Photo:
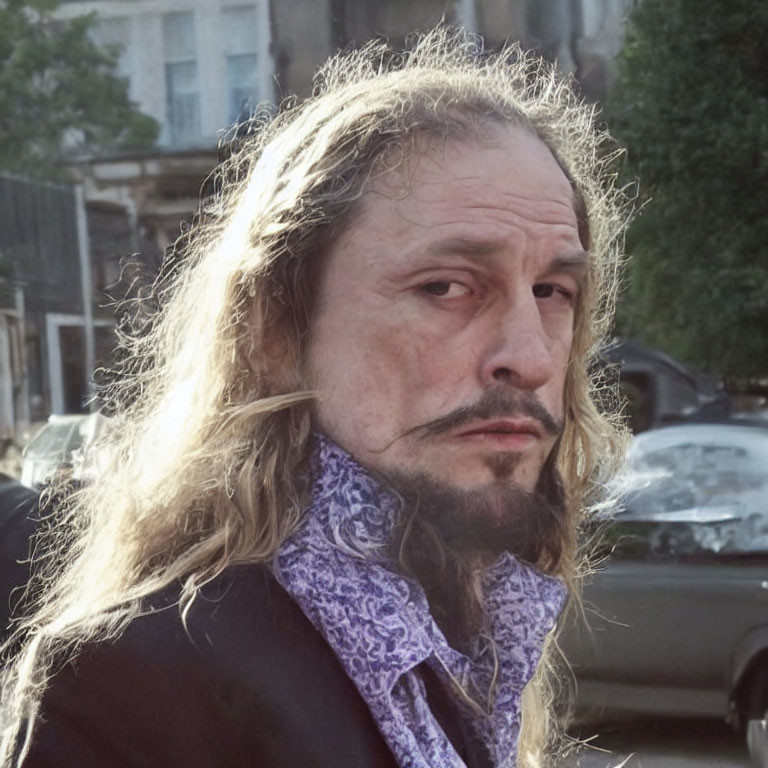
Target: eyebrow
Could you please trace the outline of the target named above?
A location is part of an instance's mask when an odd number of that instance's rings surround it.
[[[476,257],[488,256],[501,249],[504,244],[491,240],[479,240],[463,238],[452,238],[432,244],[428,249],[429,255],[455,254]],[[549,273],[556,272],[570,272],[580,279],[584,277],[587,270],[590,258],[589,252],[582,250],[577,250],[572,252],[555,257],[547,266],[545,271]]]
[[[589,251],[579,250],[572,253],[556,257],[548,266],[546,272],[568,272],[572,273],[581,279],[585,276],[588,268],[590,257]]]

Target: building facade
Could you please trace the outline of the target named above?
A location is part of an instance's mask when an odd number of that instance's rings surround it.
[[[180,234],[180,222],[189,220],[196,208],[202,183],[217,163],[217,145],[233,125],[249,116],[260,102],[279,102],[291,95],[305,96],[311,91],[313,72],[333,51],[379,37],[399,47],[410,33],[430,28],[442,20],[481,33],[491,48],[515,39],[557,61],[563,70],[575,72],[587,97],[600,100],[610,85],[611,63],[621,44],[625,16],[633,0],[373,0],[71,0],[61,4],[58,13],[64,19],[84,14],[94,14],[93,37],[96,43],[116,51],[118,75],[128,79],[130,96],[141,110],[156,119],[161,127],[158,145],[150,152],[97,159],[77,165],[89,203],[124,212],[129,222],[132,248],[154,265]]]
[[[85,205],[82,190],[70,185],[33,181],[0,175],[0,261],[4,266],[0,287],[0,441],[11,438],[31,420],[43,419],[48,413],[80,412],[86,408],[90,373],[97,364],[108,362],[113,341],[111,317],[94,317],[92,299]]]
[[[219,140],[228,127],[247,116],[260,101],[274,101],[274,84],[270,40],[270,18],[267,0],[80,0],[62,3],[57,12],[62,19],[93,14],[92,37],[97,44],[116,52],[118,75],[128,80],[130,96],[140,110],[156,119],[161,129],[157,145],[149,151],[96,158],[72,165],[83,184],[88,205],[98,222],[91,233],[92,246],[96,251],[96,292],[105,290],[120,271],[120,260],[136,252],[153,268],[157,268],[166,249],[178,238],[184,222],[189,220],[196,209],[203,182],[216,165]],[[110,240],[123,249],[109,256]],[[103,273],[104,285],[97,281]]]
[[[167,151],[214,148],[221,131],[249,112],[259,101],[273,99],[273,68],[270,50],[270,26],[267,0],[79,0],[62,4],[58,13],[63,18],[85,14],[95,14],[92,36],[97,44],[114,49],[118,57],[117,74],[128,79],[130,96],[142,111],[157,120],[161,127],[158,149]]]

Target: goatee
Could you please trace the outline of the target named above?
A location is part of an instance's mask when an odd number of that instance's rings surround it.
[[[525,492],[509,481],[516,457],[501,455],[494,482],[479,489],[467,490],[450,487],[427,475],[388,472],[382,480],[402,498],[402,510],[391,545],[391,556],[401,572],[421,584],[428,599],[433,616],[451,644],[458,649],[465,649],[471,638],[485,629],[482,595],[479,591],[479,577],[482,567],[506,551],[519,559],[551,571],[556,568],[562,553],[565,528],[564,494],[555,465],[557,451],[553,450],[543,468],[534,492]]]

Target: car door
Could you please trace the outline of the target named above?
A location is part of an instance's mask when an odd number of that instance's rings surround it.
[[[727,713],[733,649],[746,634],[760,624],[768,624],[768,592],[763,585],[768,573],[768,516],[758,510],[768,497],[768,431],[737,427],[689,426],[664,429],[639,441],[633,452],[624,509],[605,535],[603,551],[612,553],[604,566],[585,586],[584,603],[588,628],[574,621],[566,630],[564,644],[579,684],[579,698],[582,709],[695,715]]]

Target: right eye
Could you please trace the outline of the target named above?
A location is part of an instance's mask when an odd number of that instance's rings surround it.
[[[450,280],[436,280],[420,285],[419,290],[432,296],[443,298],[457,298],[471,294],[471,289],[462,283]]]

